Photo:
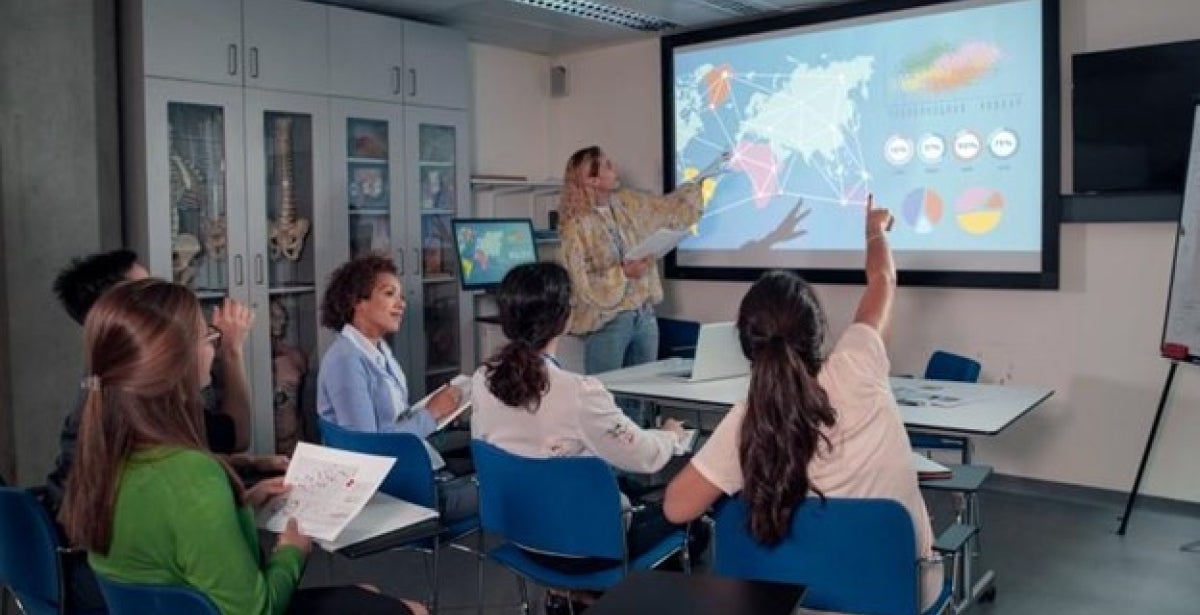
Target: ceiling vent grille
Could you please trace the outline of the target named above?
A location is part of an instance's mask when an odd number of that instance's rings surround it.
[[[658,32],[677,27],[677,24],[656,17],[590,0],[509,0],[519,3],[578,17],[594,20],[646,32]]]

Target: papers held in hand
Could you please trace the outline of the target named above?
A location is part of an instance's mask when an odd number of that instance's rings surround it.
[[[696,442],[699,431],[698,429],[684,429],[682,437],[675,442],[673,452],[675,456],[688,454],[692,452]]]
[[[447,388],[452,386],[459,390],[459,404],[455,410],[439,419],[437,423],[437,430],[443,429],[463,414],[466,409],[471,405],[471,388],[472,382],[471,378],[460,373],[448,382],[414,404],[417,407],[427,408],[430,401],[437,395]]]
[[[673,249],[686,237],[689,232],[687,228],[678,230],[665,228],[656,231],[624,255],[624,261],[637,261],[648,257],[661,258]]]

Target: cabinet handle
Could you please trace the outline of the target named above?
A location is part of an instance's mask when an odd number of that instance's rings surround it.
[[[237,45],[232,43],[228,45],[228,71],[230,75],[236,75],[238,68],[238,54]]]
[[[392,66],[392,94],[398,95],[402,93],[402,72],[400,66]]]
[[[234,277],[236,286],[240,286],[244,284],[243,263],[243,258],[240,254],[234,256]]]
[[[419,277],[423,277],[421,252],[421,248],[415,246],[412,248],[414,255],[414,271]]]
[[[256,79],[259,77],[259,54],[257,46],[250,47],[250,77]]]
[[[402,276],[405,275],[405,259],[403,247],[397,250],[398,261],[398,276]]]
[[[256,280],[256,284],[263,285],[264,277],[264,260],[262,254],[255,254]]]
[[[416,69],[409,69],[410,79],[411,85],[409,95],[411,97],[415,97],[417,94],[417,73]]]

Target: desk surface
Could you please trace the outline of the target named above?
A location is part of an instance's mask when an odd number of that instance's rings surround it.
[[[995,435],[1053,394],[1053,390],[1044,387],[966,383],[905,378],[891,378],[892,387],[898,399],[898,407],[906,426],[954,433]],[[745,399],[750,376],[702,382],[688,382],[662,374],[679,367],[679,359],[667,359],[638,366],[616,370],[596,375],[611,392],[665,404],[676,402],[708,405],[723,409]]]
[[[651,570],[633,573],[609,591],[586,612],[591,615],[790,615],[804,595],[805,586],[723,578],[704,574],[688,574]]]

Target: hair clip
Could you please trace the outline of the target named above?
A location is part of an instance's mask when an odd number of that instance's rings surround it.
[[[94,374],[86,376],[81,380],[80,387],[84,389],[94,390],[98,391],[101,387],[101,380],[99,376]]]

